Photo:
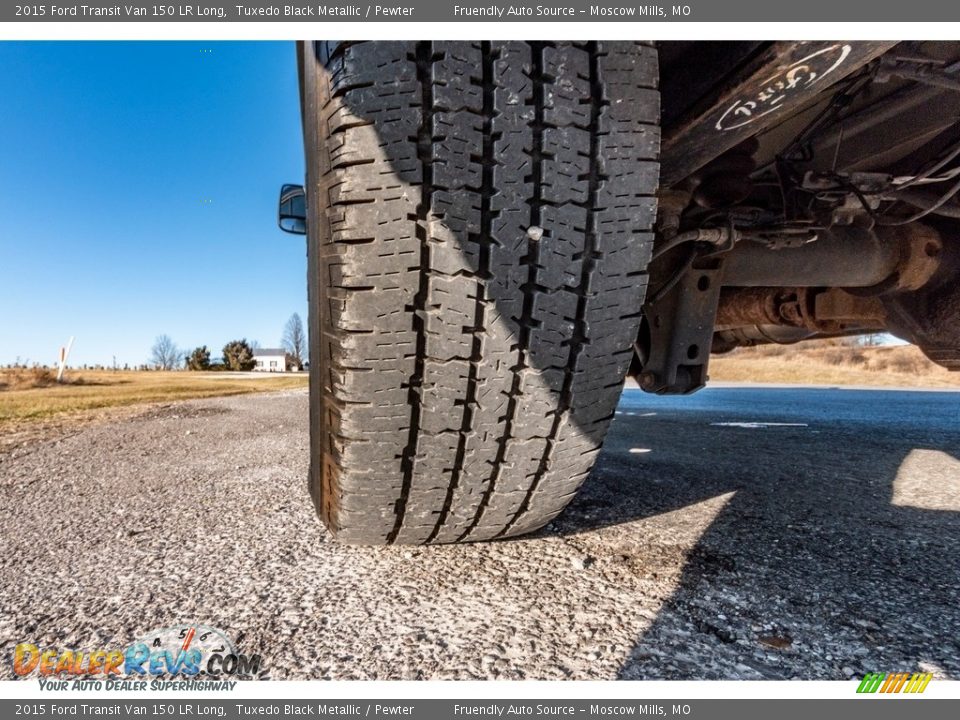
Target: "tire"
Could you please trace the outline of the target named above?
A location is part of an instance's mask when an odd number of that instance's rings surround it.
[[[321,517],[339,541],[364,544],[418,544],[484,540],[519,535],[540,528],[562,511],[589,473],[615,411],[638,331],[655,215],[659,145],[656,49],[639,43],[323,42],[299,46],[307,170],[311,384],[311,493]]]

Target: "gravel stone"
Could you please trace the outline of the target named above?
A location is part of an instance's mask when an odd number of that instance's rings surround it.
[[[663,399],[626,391],[616,418],[595,472],[573,504],[543,532],[509,541],[414,548],[345,546],[332,541],[315,514],[306,487],[309,452],[305,391],[185,402],[85,426],[73,434],[31,442],[0,458],[0,655],[8,657],[18,641],[72,648],[122,647],[152,629],[194,622],[220,627],[246,652],[263,654],[265,677],[277,679],[765,679],[846,679],[867,671],[912,669],[960,679],[960,495],[955,491],[960,449],[956,394],[720,388],[688,398]],[[712,421],[808,422],[808,427],[749,429],[711,426]],[[760,644],[759,636],[793,640],[781,648]],[[0,662],[0,677],[11,677],[11,664]],[[649,453],[630,454],[641,438]]]

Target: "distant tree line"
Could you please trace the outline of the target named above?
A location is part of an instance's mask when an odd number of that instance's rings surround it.
[[[151,350],[150,365],[155,370],[172,370],[181,367],[193,371],[251,371],[255,366],[254,352],[259,346],[256,341],[248,342],[245,338],[228,342],[223,346],[221,359],[214,361],[207,345],[199,346],[190,351],[181,350],[168,335],[164,334],[157,337]],[[288,369],[303,370],[307,351],[305,330],[299,314],[294,313],[289,319],[284,327],[281,344],[286,354],[286,364]]]
[[[143,364],[131,367],[127,362],[121,366],[117,364],[111,365],[105,365],[101,363],[85,363],[81,365],[68,365],[68,367],[85,370],[93,370],[102,371],[107,370],[116,371],[147,370],[153,369],[147,364]],[[43,363],[17,357],[13,362],[4,365],[0,364],[0,369],[32,369],[51,370],[57,368],[56,364]]]
[[[213,362],[210,351],[206,345],[200,346],[190,351],[184,351],[177,347],[167,335],[160,335],[151,350],[151,365],[157,370],[172,370],[183,366],[186,370],[199,371],[249,371],[255,367],[254,353],[256,342],[248,342],[245,338],[228,342],[223,346],[221,359]]]

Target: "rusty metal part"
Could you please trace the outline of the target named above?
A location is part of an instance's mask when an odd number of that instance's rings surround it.
[[[690,393],[702,387],[707,378],[708,350],[719,353],[737,346],[765,343],[790,343],[813,337],[827,337],[881,331],[889,327],[890,306],[901,311],[899,327],[908,327],[904,334],[929,333],[902,304],[892,306],[882,300],[889,296],[909,296],[940,277],[944,243],[937,231],[929,226],[915,225],[880,229],[879,234],[863,227],[845,226],[820,232],[817,241],[798,247],[775,250],[756,242],[742,241],[731,251],[702,258],[650,296],[644,308],[644,324],[631,372],[645,390],[662,394]],[[960,344],[956,352],[942,339],[958,332],[937,326],[927,352],[947,364],[960,364]],[[672,240],[709,240],[714,236],[707,230],[677,234]]]
[[[887,291],[896,291],[917,290],[926,285],[933,277],[940,266],[944,243],[939,233],[931,227],[917,223],[905,226],[880,229],[880,235],[883,240],[897,246],[900,251],[900,258],[892,278],[888,283]]]
[[[787,42],[773,43],[744,66],[731,81],[719,86],[692,111],[666,129],[662,146],[661,184],[671,186],[686,178],[715,158],[744,140],[785,118],[839,81],[894,46],[896,42]]]
[[[658,236],[668,239],[676,235],[679,229],[681,215],[690,202],[691,194],[688,190],[664,189],[658,193],[657,209],[658,215],[657,226]]]
[[[897,243],[883,241],[871,230],[854,226],[845,226],[818,232],[817,240],[800,246],[773,250],[756,242],[741,242],[726,257],[723,283],[727,286],[753,287],[794,286],[870,287],[885,281],[895,272],[901,257]]]
[[[881,296],[887,315],[887,326],[890,331],[916,344],[933,361],[951,370],[960,371],[960,241],[942,244],[942,249],[937,256],[938,267],[933,276],[919,289],[887,293]]]
[[[886,311],[879,297],[854,295],[841,289],[829,289],[814,295],[812,318],[819,329],[824,330],[827,323],[842,326],[855,326],[883,329],[886,322]]]
[[[715,326],[719,331],[751,326],[780,326],[802,328],[814,333],[839,333],[852,327],[882,329],[887,314],[879,297],[855,295],[838,288],[815,289],[803,287],[787,288],[725,288],[720,293]]]
[[[766,344],[793,344],[813,337],[815,333],[805,328],[798,328],[772,324],[770,325],[756,325],[746,326],[717,331],[714,335],[711,351],[714,355],[729,352],[738,347],[749,347]]]
[[[721,289],[717,313],[716,323],[717,329],[732,328],[750,325],[779,324],[785,319],[780,315],[779,308],[789,300],[791,294],[795,297],[796,289],[763,287],[743,287],[731,288]]]
[[[640,362],[630,368],[644,390],[659,394],[688,394],[704,386],[707,380],[707,370],[713,337],[718,298],[721,291],[722,255],[697,262],[666,291],[655,293],[644,306],[644,320],[638,343],[637,355]]]
[[[740,242],[725,258],[723,285],[739,287],[821,287],[862,288],[865,295],[919,289],[932,279],[940,266],[944,240],[934,228],[917,223],[901,227],[882,227],[876,231],[857,226],[842,226],[818,231],[816,241],[795,247],[785,247],[775,250],[755,242]]]
[[[840,289],[816,289],[801,287],[797,288],[723,288],[719,299],[715,337],[712,346],[714,352],[726,352],[736,347],[769,343],[788,344],[816,337],[832,337],[885,330],[886,326],[886,311],[879,297],[854,295]]]
[[[817,333],[804,328],[797,328],[774,325],[752,326],[721,331],[715,333],[711,350],[712,354],[721,354],[729,352],[738,347],[748,347],[766,344],[792,344],[806,340],[860,335],[870,332],[875,332],[883,328],[854,328],[835,333]]]

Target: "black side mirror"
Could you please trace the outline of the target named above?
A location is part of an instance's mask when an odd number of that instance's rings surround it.
[[[303,186],[290,184],[284,184],[281,189],[279,201],[278,216],[278,223],[281,230],[289,233],[302,235],[306,233],[306,205],[305,192]]]

